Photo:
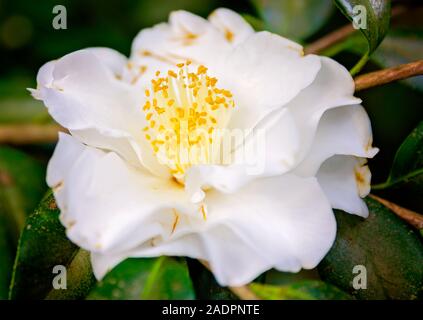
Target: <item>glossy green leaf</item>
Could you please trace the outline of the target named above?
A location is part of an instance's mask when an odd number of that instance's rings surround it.
[[[354,26],[360,29],[360,30],[367,40],[368,45],[368,49],[367,51],[358,62],[350,71],[353,76],[360,71],[367,62],[370,56],[377,48],[385,36],[389,29],[391,4],[390,0],[335,0],[336,4],[343,14],[350,20],[355,22]]]
[[[302,40],[310,36],[321,28],[331,14],[333,9],[333,4],[331,0],[322,0],[318,1],[310,0],[254,0],[252,1],[265,24],[264,29],[277,33],[292,40]]]
[[[281,272],[274,269],[271,269],[264,274],[263,278],[263,282],[267,284],[276,285],[287,285],[298,282],[313,280],[320,280],[320,277],[316,269],[307,270],[303,269],[298,272],[294,273],[290,272]]]
[[[10,299],[76,299],[85,297],[95,281],[91,269],[88,253],[71,243],[66,236],[65,231],[58,218],[59,214],[53,195],[49,193],[42,201],[37,210],[30,216],[20,238],[15,262],[10,294]],[[66,267],[67,289],[54,289],[53,284],[53,279],[60,274],[52,272],[57,264]]]
[[[255,283],[250,284],[251,289],[259,298],[266,300],[350,300],[352,297],[334,286],[317,280],[307,280],[285,285],[274,285]]]
[[[388,183],[394,183],[398,181],[406,179],[405,177],[412,177],[423,173],[423,120],[405,140],[398,150],[394,160],[390,175],[388,179]]]
[[[390,17],[391,1],[387,0],[335,0],[335,3],[341,11],[349,20],[353,21],[354,18],[358,19],[361,13],[365,12],[366,21],[357,21],[358,23],[365,22],[365,28],[360,28],[360,30],[367,40],[370,54],[374,52],[384,38],[389,29]],[[362,8],[366,10],[364,11],[358,10]]]
[[[124,261],[107,274],[105,278],[96,285],[87,297],[89,299],[135,300],[170,299],[194,299],[195,296],[185,259],[178,259],[164,256],[157,258],[131,258]]]
[[[318,267],[322,279],[330,283],[360,299],[417,299],[423,297],[423,245],[417,233],[409,228],[409,226],[388,209],[373,199],[367,199],[370,215],[365,219],[339,211],[336,214],[338,228],[336,241],[330,251]],[[367,289],[353,289],[354,277],[360,276],[359,281],[363,280],[361,271],[353,271],[355,266],[362,266],[366,267]]]
[[[15,250],[20,232],[24,225],[26,217],[34,209],[45,190],[45,171],[42,165],[26,154],[6,146],[0,146],[0,299],[7,298],[7,294],[11,277]]]
[[[373,190],[383,190],[383,196],[388,197],[394,201],[400,201],[401,205],[411,208],[420,212],[423,210],[423,204],[421,200],[423,197],[423,120],[408,136],[401,145],[396,153],[389,177],[386,182],[373,186]]]

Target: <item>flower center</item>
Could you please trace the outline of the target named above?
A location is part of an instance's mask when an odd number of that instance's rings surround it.
[[[183,182],[185,171],[193,165],[219,163],[220,159],[220,147],[222,136],[221,129],[226,127],[231,115],[232,109],[235,105],[230,90],[221,89],[216,86],[218,80],[208,75],[207,68],[201,65],[195,70],[191,67],[191,62],[177,64],[176,70],[170,70],[163,77],[158,70],[155,78],[151,80],[151,88],[145,90],[146,102],[143,108],[148,125],[143,129],[146,138],[149,142],[160,162],[168,166],[174,176],[178,181]]]

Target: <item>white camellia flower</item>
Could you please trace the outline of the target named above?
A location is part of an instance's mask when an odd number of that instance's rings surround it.
[[[93,48],[77,51],[44,65],[37,74],[38,89],[31,90],[34,97],[42,100],[55,120],[69,130],[70,134],[60,133],[58,144],[48,167],[47,182],[52,189],[61,212],[60,218],[71,240],[90,252],[95,275],[99,279],[120,262],[128,257],[185,256],[207,261],[220,285],[243,285],[270,268],[292,272],[315,267],[330,249],[336,235],[336,224],[332,207],[365,217],[369,214],[362,198],[369,194],[370,173],[364,159],[375,156],[369,119],[358,98],[353,97],[354,83],[346,68],[329,58],[304,54],[300,45],[277,35],[266,32],[256,32],[236,13],[227,9],[217,9],[207,20],[184,11],[171,12],[169,21],[141,31],[135,39],[129,59],[111,49]],[[243,132],[228,148],[221,147],[233,132]]]

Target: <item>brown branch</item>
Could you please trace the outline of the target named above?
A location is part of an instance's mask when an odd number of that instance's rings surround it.
[[[24,125],[0,125],[0,144],[11,144],[20,145],[36,143],[53,143],[57,141],[59,131],[65,131],[65,129],[55,124],[43,125],[26,124]]]
[[[395,213],[398,216],[419,230],[423,230],[423,215],[408,209],[402,207],[389,201],[372,194],[370,194],[369,197],[374,199],[378,201]]]
[[[355,91],[358,91],[378,86],[399,80],[420,75],[423,75],[423,60],[413,62],[409,63],[390,68],[361,75],[355,78]]]
[[[319,53],[333,45],[345,39],[357,30],[353,27],[352,23],[347,24],[340,28],[332,32],[313,42],[305,47],[305,54],[315,54]],[[391,14],[392,18],[396,17],[407,11],[407,8],[403,6],[397,6],[392,9]]]
[[[254,294],[248,286],[241,286],[235,287],[229,286],[228,289],[242,300],[261,300],[258,296]],[[207,262],[203,260],[199,260],[199,261],[204,267],[210,271],[211,271],[211,269],[208,263],[209,262]]]
[[[350,35],[356,31],[351,24],[348,24],[326,35],[305,47],[305,54],[315,54],[319,53],[333,45],[348,37]]]

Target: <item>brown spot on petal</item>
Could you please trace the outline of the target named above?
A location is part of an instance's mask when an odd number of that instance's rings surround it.
[[[138,54],[145,57],[151,57],[163,62],[174,65],[174,61],[173,61],[165,56],[159,55],[148,50],[142,50],[141,52],[140,50]]]
[[[147,66],[146,65],[142,65],[139,67],[139,71],[141,75],[145,73],[147,70]]]
[[[365,151],[367,152],[371,150],[373,148],[372,143],[373,145],[373,141],[372,137],[369,137],[368,141],[365,147]]]
[[[171,234],[173,234],[178,224],[179,220],[179,215],[177,211],[175,210],[177,209],[173,209],[174,217],[174,221],[172,227]]]
[[[363,198],[369,194],[370,190],[370,184],[371,174],[369,169],[367,165],[365,165],[366,161],[361,161],[354,169],[354,173],[358,191],[359,196]]]
[[[67,228],[69,229],[73,227],[76,223],[76,221],[74,220],[72,220],[67,223]]]
[[[234,33],[230,30],[229,29],[225,29],[225,38],[226,38],[228,42],[233,42],[234,38]]]
[[[52,187],[53,191],[57,191],[61,189],[63,186],[63,181],[61,181]]]

